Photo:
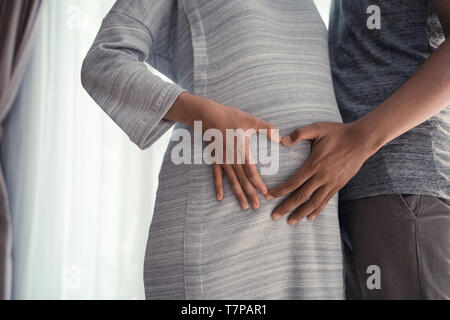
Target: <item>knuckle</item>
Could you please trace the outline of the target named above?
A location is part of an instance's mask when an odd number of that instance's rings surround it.
[[[284,205],[285,209],[288,211],[290,211],[296,208],[297,206],[297,205],[294,198],[291,198],[287,200],[286,201]]]
[[[243,184],[244,189],[249,193],[253,193],[254,191],[253,185],[248,181],[245,181]]]
[[[297,187],[298,189],[298,183],[293,182],[289,182],[285,185],[284,190],[285,191],[290,192],[288,191],[295,190]]]
[[[302,191],[300,194],[300,192],[296,194],[294,200],[295,198],[295,202],[298,203],[303,203],[306,199],[306,197],[304,193]]]
[[[335,178],[333,177],[336,176],[332,174],[332,173],[323,162],[324,161],[317,161],[317,167],[320,167],[320,169],[318,173],[317,174],[317,178],[319,181],[323,181],[325,180],[330,181]]]
[[[291,216],[289,219],[291,221],[299,222],[301,220],[302,216],[301,210],[300,212],[299,210],[297,211],[293,214]]]
[[[319,199],[315,198],[311,198],[308,204],[308,206],[311,208],[316,208],[320,207],[320,206],[322,203]]]
[[[232,188],[236,191],[239,189],[239,183],[237,181],[233,180],[229,182],[231,183],[230,184]]]
[[[327,175],[326,175],[328,182],[329,180],[330,185],[335,186],[341,185],[340,184],[339,180],[337,176],[331,173],[327,173]]]
[[[289,211],[286,205],[284,204],[283,204],[278,208],[278,212],[283,215],[285,214]]]
[[[312,162],[311,160],[309,167],[312,171],[316,172],[320,169],[321,161],[319,160],[313,160]]]
[[[317,210],[317,213],[319,213],[324,210],[324,209],[327,205],[327,202],[326,202],[322,204],[321,204]]]
[[[280,197],[280,193],[279,189],[275,189],[270,191],[271,197],[272,195],[275,199],[276,198]]]
[[[255,172],[251,171],[250,170],[247,174],[247,177],[252,180],[256,180],[257,178],[257,174]]]
[[[251,184],[251,187],[245,189],[247,194],[252,197],[257,197],[257,193],[254,187]]]

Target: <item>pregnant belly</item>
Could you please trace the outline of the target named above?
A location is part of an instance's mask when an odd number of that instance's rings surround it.
[[[277,60],[252,61],[236,71],[228,66],[223,66],[218,73],[207,72],[206,80],[196,93],[207,97],[220,103],[238,108],[270,123],[280,130],[280,135],[285,136],[297,128],[317,122],[340,122],[341,118],[335,98],[330,74],[326,58],[322,58],[317,61],[311,61],[304,59],[297,63],[291,64],[288,68]],[[214,213],[203,218],[208,219],[219,216],[241,211],[227,182],[225,184],[225,194],[228,198],[226,202],[219,205],[215,203],[215,194],[211,167],[205,164],[188,166],[186,170],[190,172],[190,190],[189,209]],[[265,182],[270,189],[290,178],[301,166],[310,155],[310,141],[303,141],[298,144],[289,148],[280,145],[277,154],[266,152],[253,153],[254,158]],[[276,201],[266,203],[263,198],[260,213],[267,215],[276,204]],[[163,170],[163,176],[169,177],[174,169],[168,164]],[[265,175],[262,169],[270,167]],[[254,151],[259,149],[253,145]],[[173,145],[169,149],[169,154]]]
[[[183,230],[183,241],[180,245],[184,253],[184,268],[193,291],[197,290],[209,298],[222,298],[228,287],[227,282],[220,279],[249,274],[238,281],[233,281],[233,286],[238,288],[237,292],[245,292],[239,287],[254,283],[277,283],[288,288],[292,285],[291,276],[285,276],[281,281],[272,270],[275,269],[285,274],[308,274],[308,266],[326,264],[330,261],[341,261],[339,233],[337,214],[337,198],[333,199],[314,224],[305,222],[291,228],[285,221],[274,222],[271,217],[271,213],[282,200],[267,201],[259,194],[261,205],[258,211],[250,210],[242,211],[226,179],[224,184],[225,198],[221,203],[217,202],[215,192],[211,167],[205,164],[180,166],[188,173],[179,172],[172,162],[166,160],[162,171],[160,189],[151,236],[156,235],[155,230],[160,230],[163,235],[172,230],[178,234]],[[303,141],[289,148],[280,145],[278,155],[269,154],[258,158],[257,168],[261,171],[269,159],[277,169],[262,178],[269,188],[274,188],[288,179],[300,168],[310,155],[310,141]],[[279,123],[287,131],[312,119],[305,114],[301,117],[290,119],[283,114]],[[171,221],[178,226],[171,228],[163,222]],[[156,246],[164,242],[155,238],[153,242]],[[187,199],[183,199],[184,192],[178,192],[174,190],[186,190]],[[314,250],[317,245],[327,250]],[[177,201],[180,206],[172,209]],[[179,178],[187,176],[186,181]],[[186,207],[181,206],[186,202]]]
[[[225,198],[221,203],[216,202],[211,168],[207,166],[197,166],[192,168],[190,176],[188,203],[185,219],[184,249],[187,267],[195,279],[200,279],[202,291],[210,297],[222,297],[222,290],[218,290],[213,284],[219,283],[227,288],[227,282],[219,282],[228,276],[248,274],[242,279],[242,286],[254,283],[279,283],[283,286],[291,286],[292,282],[288,276],[281,280],[276,277],[273,269],[286,274],[306,274],[308,270],[303,270],[304,265],[319,265],[333,261],[340,261],[339,232],[337,217],[337,203],[336,198],[332,200],[314,224],[305,222],[293,227],[288,226],[284,219],[276,223],[271,219],[271,213],[282,200],[267,201],[260,195],[261,207],[256,211],[252,209],[244,211],[240,208],[228,183],[224,182]],[[280,147],[278,162],[278,171],[262,177],[269,188],[273,188],[290,178],[310,155],[310,143],[305,141],[291,148]],[[317,245],[327,250],[314,250]]]
[[[280,136],[286,136],[297,128],[317,122],[341,122],[341,118],[331,89],[317,86],[302,88],[288,80],[285,86],[271,85],[261,86],[253,86],[253,91],[247,90],[242,85],[241,90],[236,90],[226,97],[220,94],[221,90],[217,91],[209,97],[223,104],[233,106],[264,120],[274,125],[280,132]],[[264,135],[260,135],[251,141],[251,146],[253,158],[262,177],[269,189],[275,187],[290,178],[302,165],[310,155],[310,141],[303,141],[289,148],[280,145],[276,145],[271,142]],[[186,171],[191,172],[190,188],[197,193],[190,196],[196,201],[191,207],[198,205],[208,207],[212,210],[218,210],[211,203],[216,198],[211,167],[207,164],[186,166]],[[177,143],[173,142],[169,147],[162,173],[162,178],[170,179],[171,174],[175,169],[170,157],[171,151]],[[236,208],[230,210],[240,210],[229,185],[225,180],[225,194],[232,198],[227,200],[236,204]],[[187,128],[193,137],[193,128]],[[269,206],[261,210],[271,210]],[[192,153],[191,159],[195,158]]]
[[[246,70],[244,74],[236,73],[229,77],[216,82],[214,78],[209,80],[203,95],[225,105],[233,106],[273,124],[281,130],[281,134],[286,134],[298,127],[317,122],[342,122],[334,93],[334,89],[328,69],[304,71],[307,66],[299,65],[293,70],[287,70],[277,65],[267,65],[255,70]]]

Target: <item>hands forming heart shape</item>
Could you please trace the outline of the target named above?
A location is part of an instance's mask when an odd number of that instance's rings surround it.
[[[304,140],[312,140],[312,146],[311,155],[303,166],[286,182],[274,189],[267,192],[262,192],[268,200],[286,197],[282,204],[276,208],[272,214],[272,218],[276,221],[289,214],[288,224],[293,225],[306,218],[313,222],[328,203],[357,173],[368,158],[378,151],[375,143],[370,143],[370,137],[365,132],[359,122],[349,124],[335,123],[317,123],[298,128],[289,135],[283,138],[281,142],[285,147],[290,147]],[[252,170],[248,172],[248,179],[244,179],[240,176],[231,176],[226,170],[232,189],[241,205],[246,203],[244,191],[254,204],[257,200],[256,190],[267,190],[256,170]],[[213,169],[216,191],[220,202],[223,198],[222,167],[214,164]],[[243,210],[248,208],[244,204]]]

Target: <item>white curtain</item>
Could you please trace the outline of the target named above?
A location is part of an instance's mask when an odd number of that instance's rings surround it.
[[[142,275],[144,253],[162,156],[168,141],[167,136],[146,152],[140,151],[85,93],[80,83],[81,63],[97,32],[102,19],[113,4],[114,0],[46,0],[44,4],[35,51],[13,113],[6,124],[2,158],[10,194],[13,217],[13,299],[140,299],[144,298]]]
[[[5,128],[2,158],[9,190],[13,219],[14,249],[13,299],[143,299],[142,269],[148,230],[152,213],[159,169],[168,140],[167,135],[146,152],[140,151],[85,93],[80,84],[81,63],[95,36],[102,19],[115,0],[45,0],[36,47],[20,95]],[[329,0],[317,0],[318,7],[327,21]]]
[[[328,29],[329,21],[329,17],[330,7],[332,0],[314,0],[315,3]]]

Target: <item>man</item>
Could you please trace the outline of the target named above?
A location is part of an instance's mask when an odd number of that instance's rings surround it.
[[[340,188],[340,216],[346,261],[346,293],[348,299],[450,299],[450,106],[450,6],[450,0],[358,0],[339,0],[333,2],[330,25],[330,53],[337,99],[345,124],[321,123],[298,129],[282,141],[286,147],[305,139],[313,140],[311,158],[289,181],[269,193],[277,199],[293,192],[273,214],[275,221],[288,214],[289,224],[295,224],[304,218],[314,220],[328,201]],[[439,41],[439,29],[448,39]]]

